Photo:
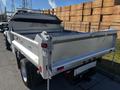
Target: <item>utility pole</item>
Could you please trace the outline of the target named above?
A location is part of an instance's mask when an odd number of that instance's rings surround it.
[[[2,11],[1,2],[0,4],[0,23],[2,20],[2,15],[1,17]]]
[[[5,5],[4,17],[4,20],[7,21],[7,10],[5,9],[7,9]]]
[[[22,8],[25,9],[31,9],[32,7],[32,0],[22,0]]]
[[[15,2],[16,1],[12,0],[11,5],[11,10],[12,8],[11,12],[14,12],[15,10]]]
[[[2,11],[2,6],[0,2],[0,14],[4,13]]]
[[[25,9],[26,7],[26,0],[22,0],[22,8]]]
[[[32,9],[32,0],[30,0],[30,9]]]

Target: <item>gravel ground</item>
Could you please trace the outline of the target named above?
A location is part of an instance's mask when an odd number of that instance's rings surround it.
[[[2,33],[0,33],[0,90],[30,90],[26,87],[25,86],[23,82],[22,82],[19,70],[17,69],[16,60],[15,62],[15,57],[11,52],[6,50],[5,47],[4,42],[4,38]],[[78,82],[80,83],[74,84],[75,85],[68,83],[70,82],[66,80],[63,76],[59,76],[54,78],[51,80],[51,85],[50,83],[51,89],[49,90],[115,90],[113,89],[118,90],[120,90],[120,84],[114,81],[113,81],[107,77],[99,73],[97,73],[93,76],[92,77],[90,81],[87,81],[83,80]],[[43,84],[38,87],[30,89],[32,90],[46,90],[46,84]]]

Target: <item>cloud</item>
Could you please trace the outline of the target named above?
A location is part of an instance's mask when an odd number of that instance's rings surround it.
[[[4,6],[6,6],[6,1],[8,0],[1,0]]]
[[[55,0],[48,0],[49,4],[52,8],[56,8],[57,6],[55,2]]]

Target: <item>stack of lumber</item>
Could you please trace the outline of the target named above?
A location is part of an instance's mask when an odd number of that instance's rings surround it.
[[[70,15],[70,10],[71,6],[64,6],[66,7],[61,7],[61,20],[65,21],[63,22],[67,22],[71,19],[69,19]]]
[[[100,28],[100,24],[102,16],[101,18],[102,9],[103,4],[102,6],[103,3],[103,0],[94,0],[96,1],[92,2],[92,18],[90,30],[92,32],[98,31]]]
[[[65,29],[70,30],[74,30],[79,31],[80,29],[80,22],[82,21],[82,17],[83,11],[82,12],[83,6],[83,4],[77,4],[79,5],[75,5],[69,6],[69,10],[67,9],[66,11],[64,6],[63,8],[64,10],[63,9],[61,13],[62,13],[64,12],[63,17],[64,15],[64,19],[62,19],[65,27]],[[67,7],[67,6],[66,5],[66,7]]]
[[[90,28],[90,23],[92,20],[92,2],[86,2],[88,3],[84,3],[83,16],[83,22],[81,22],[81,28],[82,26],[81,31],[88,32]]]
[[[112,16],[114,7],[114,3],[112,1],[114,0],[103,0],[102,14],[102,22],[100,22],[100,30],[109,29],[112,21],[112,18],[111,20]]]
[[[60,20],[61,18],[61,7],[60,7],[53,9],[53,13],[52,14],[56,15]]]
[[[114,10],[112,11],[114,11],[112,15],[112,19],[111,17],[112,20],[112,22],[110,26],[110,27],[117,30],[120,30],[120,9],[120,5],[116,5],[115,7],[114,5]],[[118,38],[120,38],[120,31],[118,33]]]
[[[74,30],[73,29],[77,31],[81,30],[80,29],[80,22],[81,22],[83,18],[82,19],[83,9],[83,4],[76,4],[78,5],[73,5],[71,6],[70,17],[70,22],[74,25],[69,25],[73,27],[70,29]],[[69,26],[68,25],[68,27],[69,27]]]
[[[117,29],[115,30],[120,30],[120,4],[120,0],[93,0],[95,1],[84,3],[69,6],[61,7],[60,7],[48,10],[44,10],[43,13],[48,14],[58,15],[56,16],[64,22],[62,23],[64,26],[66,30],[78,31],[83,32],[94,32],[99,31],[106,30],[110,28]],[[118,38],[120,38],[120,31],[118,33]]]

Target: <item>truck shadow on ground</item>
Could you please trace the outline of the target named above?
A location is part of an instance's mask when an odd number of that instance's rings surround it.
[[[118,87],[117,90],[120,90],[120,83],[114,81],[116,80],[114,76],[108,73],[104,73],[99,69],[104,69],[106,71],[114,74],[119,76],[120,79],[120,64],[116,63],[113,63],[114,66],[111,66],[111,63],[113,62],[106,60],[101,60],[103,61],[99,62],[98,61],[97,70],[96,74],[92,75],[90,79],[88,80],[84,79],[80,79],[74,82],[74,81],[72,82],[65,78],[64,75],[58,75],[54,77],[50,80],[50,90],[106,90],[107,88],[111,88],[108,90],[114,90],[114,87]],[[37,87],[32,88],[29,90],[47,90],[47,82],[45,82],[43,83]],[[111,86],[110,86],[107,84],[111,84]],[[120,80],[117,79],[117,81],[120,81]],[[102,87],[100,88],[97,87]]]
[[[113,62],[109,60],[103,59],[97,63],[97,68],[98,70],[102,70],[103,72],[105,71],[105,72],[108,72],[108,74],[114,74],[114,75],[120,76],[120,63]],[[103,71],[103,70],[105,70]]]
[[[72,87],[74,85],[72,85],[67,81],[63,75],[58,75],[54,77],[50,80],[50,90],[73,90]],[[30,90],[47,90],[47,81],[44,82],[40,85],[39,85],[36,87],[31,88]]]
[[[50,81],[50,90],[86,90],[91,89],[92,90],[92,88],[101,82],[103,82],[101,81],[107,78],[99,73],[97,73],[93,75],[90,79],[86,79],[84,78],[85,79],[80,79],[76,81],[71,81],[67,79],[62,75],[60,75],[56,77],[55,77],[51,80]],[[47,82],[45,82],[43,83],[37,87],[32,88],[29,90],[47,90]]]

